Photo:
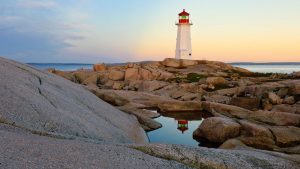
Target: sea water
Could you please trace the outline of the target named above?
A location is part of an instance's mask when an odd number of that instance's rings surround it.
[[[254,72],[267,73],[291,73],[296,71],[300,71],[300,63],[280,63],[260,64],[250,63],[248,64],[244,63],[240,63],[236,64],[234,63],[231,65],[238,67],[244,68]],[[92,69],[92,64],[86,64],[70,63],[64,64],[66,63],[28,63],[32,66],[41,69],[56,68],[54,69],[65,71],[74,71],[80,69]]]

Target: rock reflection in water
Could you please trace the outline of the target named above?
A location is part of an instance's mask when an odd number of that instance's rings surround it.
[[[193,146],[201,146],[197,141],[193,139],[193,133],[198,127],[200,125],[204,118],[209,117],[209,115],[205,113],[199,112],[174,112],[170,113],[161,113],[161,116],[155,119],[158,122],[162,124],[162,128],[147,133],[148,135],[149,141],[152,143],[160,143],[177,144]]]

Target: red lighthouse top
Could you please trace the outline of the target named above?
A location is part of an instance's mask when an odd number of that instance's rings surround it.
[[[189,20],[189,16],[190,14],[189,13],[184,10],[186,9],[183,9],[183,12],[179,13],[179,24],[189,24],[190,23]]]
[[[186,9],[183,9],[183,12],[179,13],[179,16],[188,16],[191,15],[184,10]]]

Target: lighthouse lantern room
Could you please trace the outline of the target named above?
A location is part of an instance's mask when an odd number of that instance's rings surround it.
[[[184,10],[182,11],[184,12],[179,13],[179,20],[176,24],[178,27],[177,38],[176,49],[175,53],[176,52],[175,58],[178,59],[192,59],[192,55],[191,38],[191,33],[190,28],[192,24],[190,21],[190,14]]]

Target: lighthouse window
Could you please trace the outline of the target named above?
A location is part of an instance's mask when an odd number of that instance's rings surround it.
[[[189,53],[189,56],[191,56],[191,53]]]
[[[188,19],[188,16],[181,16],[181,19]]]

